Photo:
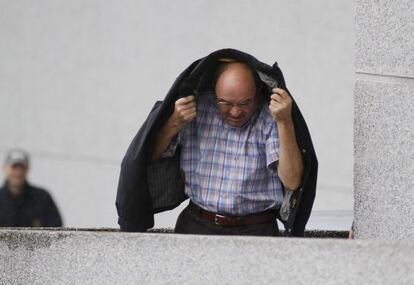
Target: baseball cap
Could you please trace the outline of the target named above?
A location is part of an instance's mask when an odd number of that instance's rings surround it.
[[[29,156],[27,152],[21,149],[11,149],[7,154],[5,161],[5,165],[10,165],[21,164],[27,167],[29,164]]]

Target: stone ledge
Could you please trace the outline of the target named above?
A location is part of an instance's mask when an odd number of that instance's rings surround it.
[[[1,228],[4,230],[22,230],[29,231],[33,230],[52,231],[74,231],[79,232],[77,231],[100,232],[120,232],[120,229],[110,228],[67,228],[62,228]],[[348,238],[348,231],[334,231],[328,230],[330,231],[322,230],[308,230],[304,233],[306,238]],[[168,234],[173,233],[173,229],[169,228],[154,228],[148,230],[147,233],[166,233]],[[284,231],[281,231],[282,236]]]
[[[89,231],[77,230],[47,230],[1,229],[0,234],[0,279],[7,284],[136,284],[247,284],[256,283],[261,284],[273,282],[285,284],[388,284],[397,281],[401,284],[414,284],[414,272],[412,262],[414,251],[414,242],[406,240],[395,241],[375,240],[311,239],[260,237],[186,235],[154,233],[123,233],[109,229]]]

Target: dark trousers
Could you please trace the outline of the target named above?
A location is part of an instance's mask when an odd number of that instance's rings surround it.
[[[193,234],[216,235],[242,235],[265,236],[279,236],[279,232],[278,225],[276,219],[268,223],[260,224],[247,225],[235,226],[226,226],[218,225],[211,221],[206,220],[200,217],[191,211],[188,205],[179,215],[175,227],[174,232],[182,234]]]

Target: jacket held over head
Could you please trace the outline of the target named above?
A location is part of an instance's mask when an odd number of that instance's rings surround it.
[[[133,139],[122,161],[116,200],[116,205],[119,217],[118,222],[122,231],[130,231],[143,232],[154,226],[154,214],[175,208],[188,198],[184,192],[184,183],[181,177],[180,168],[180,153],[178,149],[174,156],[160,159],[155,161],[151,160],[157,134],[174,110],[175,100],[195,93],[197,97],[198,91],[211,86],[215,70],[220,62],[234,59],[248,65],[257,75],[266,91],[262,93],[270,97],[272,88],[278,87],[287,91],[292,97],[292,116],[297,142],[303,156],[304,168],[301,184],[297,190],[284,189],[284,199],[277,218],[284,224],[286,236],[304,236],[305,227],[310,215],[315,196],[318,166],[318,162],[306,123],[296,103],[286,86],[283,75],[277,63],[271,66],[261,62],[249,54],[233,49],[221,49],[195,61],[180,74],[168,92],[163,101],[157,101],[144,123]]]

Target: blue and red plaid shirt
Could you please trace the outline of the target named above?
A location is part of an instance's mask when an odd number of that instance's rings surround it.
[[[172,156],[178,144],[181,145],[181,154],[180,163],[185,184],[185,192],[193,202],[206,210],[222,214],[243,215],[260,212],[272,208],[279,208],[282,202],[283,194],[281,183],[277,173],[277,162],[279,158],[279,140],[276,123],[272,117],[267,106],[260,106],[248,122],[240,128],[233,127],[224,122],[214,101],[214,93],[209,92],[197,97],[196,109],[197,113],[196,118],[182,129],[163,154],[162,157]]]

